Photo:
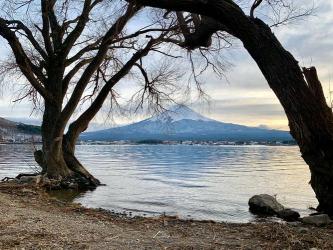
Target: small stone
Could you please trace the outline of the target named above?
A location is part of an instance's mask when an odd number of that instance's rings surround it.
[[[77,183],[69,183],[68,186],[68,188],[73,189],[78,189],[78,187],[79,187]]]
[[[296,230],[300,233],[304,233],[302,234],[307,233],[310,231],[309,229],[304,227],[301,227]]]
[[[308,216],[301,218],[302,222],[306,224],[316,225],[318,226],[322,226],[330,224],[332,221],[328,215],[326,214],[320,214],[318,215]]]
[[[302,244],[300,240],[299,240],[293,239],[295,240],[291,240],[291,243],[294,245],[301,245]]]
[[[37,175],[35,180],[37,185],[38,185],[42,182],[43,178],[43,176],[41,175]]]
[[[288,226],[289,225],[293,227],[300,227],[301,223],[299,220],[297,221],[288,222]]]
[[[30,193],[31,191],[31,190],[24,188],[21,190],[21,192],[26,193]]]

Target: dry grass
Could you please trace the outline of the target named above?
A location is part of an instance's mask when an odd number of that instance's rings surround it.
[[[134,218],[122,217],[103,210],[93,209],[88,209],[76,204],[68,204],[52,199],[44,192],[30,187],[14,186],[7,184],[0,184],[0,249],[131,249],[309,249],[313,248],[322,249],[333,249],[333,227],[323,228],[289,224],[273,223],[232,224],[226,223],[216,223],[209,221],[190,221],[181,220],[175,217],[143,218]]]

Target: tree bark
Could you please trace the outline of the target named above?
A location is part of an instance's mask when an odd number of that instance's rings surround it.
[[[74,154],[75,145],[75,141],[71,148],[64,136],[64,127],[61,127],[62,122],[59,122],[61,112],[60,108],[56,105],[48,103],[45,103],[45,107],[42,126],[42,136],[43,146],[41,151],[35,151],[35,160],[42,168],[42,173],[47,177],[53,181],[57,181],[49,188],[69,188],[74,187],[80,189],[92,188],[96,187],[100,184],[99,180],[89,173],[77,159]]]
[[[58,119],[61,112],[57,106],[50,104],[49,105],[46,101],[41,131],[42,133],[43,148],[42,146],[43,158],[44,163],[42,167],[46,168],[46,173],[49,178],[62,180],[60,179],[66,178],[73,175],[72,171],[68,168],[65,161],[63,156],[62,143],[62,136],[56,131],[60,130],[57,127]]]
[[[85,168],[75,156],[75,150],[77,139],[78,137],[70,142],[66,134],[63,138],[63,147],[62,145],[64,159],[69,169],[73,171],[74,173],[79,175],[85,179],[86,181],[86,186],[96,187],[101,184],[99,180],[97,179],[91,174]]]
[[[302,71],[294,57],[287,51],[283,47],[267,25],[259,19],[248,17],[237,4],[230,0],[136,0],[136,2],[153,7],[164,8],[168,10],[181,11],[186,11],[211,17],[226,27],[225,31],[238,38],[243,42],[245,48],[256,62],[266,79],[269,85],[278,98],[284,109],[289,122],[290,132],[297,142],[299,146],[303,158],[310,168],[311,174],[311,185],[319,202],[318,210],[325,212],[332,216],[333,214],[333,117],[331,109],[327,106],[322,89],[314,68],[308,69]]]

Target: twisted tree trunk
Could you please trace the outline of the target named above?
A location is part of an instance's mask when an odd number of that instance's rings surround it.
[[[42,168],[42,174],[52,181],[47,186],[52,189],[75,188],[82,189],[93,188],[98,186],[101,183],[89,173],[77,159],[74,154],[75,148],[75,143],[71,146],[67,143],[67,139],[63,135],[64,128],[58,126],[59,122],[60,112],[56,105],[48,104],[46,102],[43,119],[42,128],[42,132],[43,146],[41,150],[35,152],[35,160]]]
[[[57,106],[53,104],[45,103],[45,108],[41,130],[42,134],[43,147],[42,148],[42,167],[49,178],[54,179],[61,179],[66,178],[73,175],[72,171],[68,168],[64,159],[62,147],[62,138],[61,133],[58,133],[59,129],[57,126],[58,120],[61,112]]]
[[[64,136],[63,141],[63,156],[67,166],[71,170],[77,175],[79,175],[81,179],[81,183],[83,181],[84,186],[91,187],[96,187],[101,184],[99,180],[97,179],[91,174],[89,172],[80,162],[76,157],[75,154],[75,148],[77,140],[73,141],[73,144],[71,144],[66,136]]]

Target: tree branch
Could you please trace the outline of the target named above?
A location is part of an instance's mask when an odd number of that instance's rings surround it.
[[[250,13],[250,17],[253,18],[254,18],[254,12],[257,7],[259,7],[259,5],[264,1],[262,0],[255,0],[251,7]]]
[[[127,23],[141,7],[137,5],[133,4],[129,4],[129,5],[126,11],[114,24],[107,32],[104,36],[98,51],[96,55],[86,68],[81,77],[77,83],[70,98],[68,102],[64,108],[61,115],[61,121],[66,124],[70,117],[76,108],[89,81],[89,80],[93,74],[103,61],[109,49],[109,45],[112,43],[112,39],[116,38],[123,29]]]
[[[34,75],[34,71],[38,78],[43,74],[39,71],[38,67],[33,64],[26,54],[19,40],[16,36],[14,32],[10,30],[7,26],[6,20],[0,18],[0,36],[6,39],[11,47],[15,57],[17,63],[24,76],[27,78],[30,83],[38,92],[44,99],[53,102],[52,94],[48,92],[36,78]]]
[[[88,59],[84,59],[75,65],[67,74],[64,78],[62,84],[63,95],[64,97],[66,93],[70,82],[77,72],[83,67],[89,63],[94,59],[90,58]]]
[[[20,21],[18,20],[5,20],[5,21],[8,25],[15,24],[16,24],[16,28],[19,29],[23,30],[25,33],[27,38],[33,46],[39,53],[43,58],[45,60],[47,59],[47,55],[43,48],[40,45],[34,37],[34,36],[30,29]]]
[[[70,58],[66,60],[65,65],[68,66],[78,60],[86,53],[93,50],[96,50],[102,39],[103,38],[101,38],[96,41],[88,45],[80,50],[74,55]]]
[[[66,57],[76,41],[80,36],[85,27],[86,24],[89,20],[89,15],[92,9],[97,3],[101,1],[102,0],[96,0],[92,6],[91,0],[85,0],[83,8],[80,16],[78,19],[77,24],[73,30],[67,37],[64,42],[63,45],[62,53],[64,58],[66,58]]]
[[[144,48],[136,52],[128,62],[124,64],[124,65],[113,77],[109,79],[103,87],[100,92],[90,106],[85,112],[81,114],[79,118],[69,126],[68,133],[67,131],[66,137],[70,143],[74,143],[81,132],[85,131],[89,123],[94,117],[101,108],[103,104],[114,85],[120,81],[132,68],[136,63],[139,60],[148,54],[152,47],[159,41],[156,39],[151,39]]]
[[[42,34],[44,40],[45,48],[48,54],[51,55],[53,54],[53,49],[49,33],[50,28],[49,21],[48,15],[49,17],[48,1],[46,0],[41,0],[42,18],[43,25],[41,30]]]

